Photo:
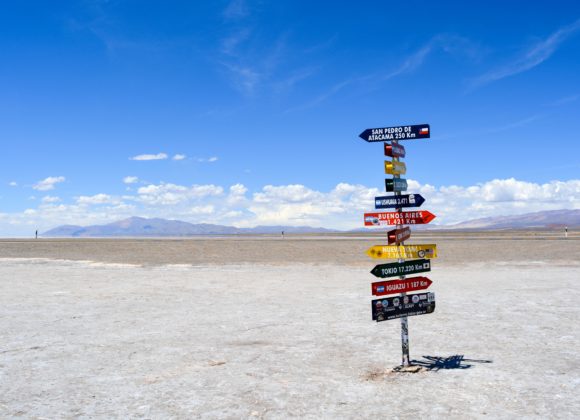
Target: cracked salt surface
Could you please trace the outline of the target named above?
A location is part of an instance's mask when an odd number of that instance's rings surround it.
[[[392,373],[400,358],[400,326],[397,320],[374,324],[370,319],[370,273],[359,267],[302,264],[294,265],[245,264],[225,266],[145,266],[85,262],[3,259],[0,268],[0,417],[90,418],[148,417],[209,418],[365,418],[379,416],[389,418],[580,418],[580,362],[576,353],[580,347],[578,265],[549,266],[528,264],[441,266],[427,274],[434,282],[430,289],[438,296],[435,314],[409,318],[411,357],[427,367],[416,374]]]

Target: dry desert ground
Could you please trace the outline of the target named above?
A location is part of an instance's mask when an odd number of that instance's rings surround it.
[[[400,324],[398,320],[376,323],[371,320],[370,269],[377,263],[363,253],[369,246],[383,242],[377,236],[311,236],[164,239],[0,239],[0,418],[58,419],[63,418],[267,418],[409,418],[503,418],[580,419],[580,236],[519,233],[418,234],[413,243],[437,243],[439,255],[429,276],[438,304],[433,314],[409,318],[411,356],[423,369],[417,373],[392,372],[400,362]]]

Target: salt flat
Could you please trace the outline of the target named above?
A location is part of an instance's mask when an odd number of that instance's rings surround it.
[[[240,247],[241,240],[167,241],[61,241],[58,249],[30,241],[0,242],[0,418],[34,418],[366,418],[379,416],[389,418],[580,418],[580,333],[579,318],[580,241],[542,240],[435,240],[442,256],[429,274],[437,297],[436,313],[410,318],[411,357],[432,369],[415,374],[392,373],[390,369],[400,363],[400,323],[396,320],[376,324],[370,320],[370,270],[374,264],[367,256],[349,258],[377,240],[300,240],[247,240],[245,249]],[[164,257],[145,258],[165,247]],[[230,258],[219,250],[239,250]]]

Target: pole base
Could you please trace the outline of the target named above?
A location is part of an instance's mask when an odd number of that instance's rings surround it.
[[[426,370],[424,367],[416,365],[410,365],[406,366],[398,366],[392,369],[393,372],[402,373],[418,373],[423,371]]]

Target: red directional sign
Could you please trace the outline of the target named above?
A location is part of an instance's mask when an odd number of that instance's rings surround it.
[[[392,225],[413,224],[429,224],[436,216],[425,210],[420,211],[409,211],[391,212],[369,213],[364,213],[364,225],[367,226]]]
[[[394,243],[399,244],[410,238],[411,234],[411,231],[409,227],[404,227],[406,228],[395,229],[388,232],[388,244],[392,244]]]
[[[372,294],[375,296],[379,296],[400,293],[404,293],[427,289],[433,283],[428,277],[415,277],[399,280],[394,280],[371,283]]]
[[[384,152],[385,156],[396,157],[405,157],[405,149],[403,145],[397,144],[390,144],[385,142],[384,145]]]

